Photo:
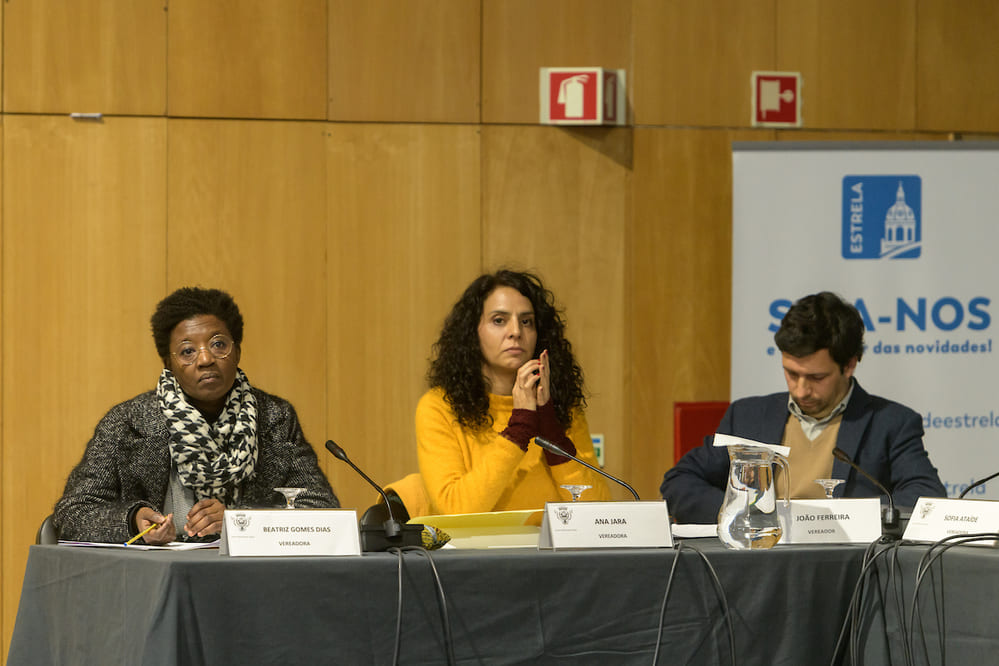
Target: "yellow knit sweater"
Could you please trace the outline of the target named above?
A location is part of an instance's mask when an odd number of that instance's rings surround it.
[[[513,408],[513,396],[490,395],[490,414],[493,419],[492,427],[473,432],[460,426],[441,389],[435,388],[423,395],[418,404],[415,417],[419,468],[435,514],[447,514],[543,508],[546,501],[566,501],[570,496],[559,484],[585,484],[593,487],[583,493],[582,500],[609,500],[610,494],[604,478],[572,460],[550,467],[546,462],[541,447],[531,444],[526,452],[500,434],[506,427]],[[592,464],[597,464],[585,416],[578,410],[567,434],[577,448],[577,456]]]

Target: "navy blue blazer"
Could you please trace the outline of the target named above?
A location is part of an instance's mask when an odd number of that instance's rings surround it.
[[[858,465],[885,485],[897,506],[913,506],[920,496],[946,497],[946,491],[924,448],[922,420],[918,413],[903,405],[867,393],[855,382],[852,396],[844,412],[836,443]],[[715,523],[723,500],[729,469],[729,459],[726,447],[713,447],[713,437],[707,437],[703,445],[690,451],[665,474],[660,490],[671,515],[680,523]],[[769,395],[740,399],[731,404],[722,419],[717,432],[773,444],[780,444],[789,414],[787,391]],[[835,497],[868,497],[882,495],[877,487],[842,461],[834,460],[831,476],[847,481],[836,488]]]

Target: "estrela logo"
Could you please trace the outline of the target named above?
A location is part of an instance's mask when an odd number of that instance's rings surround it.
[[[922,244],[922,196],[921,177],[914,175],[847,175],[842,180],[842,256],[846,259],[915,259],[920,257]]]

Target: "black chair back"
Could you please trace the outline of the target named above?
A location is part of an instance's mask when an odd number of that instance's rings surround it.
[[[53,545],[58,543],[58,534],[53,523],[53,516],[50,514],[44,518],[36,534],[36,544],[41,545]]]
[[[366,510],[359,521],[360,526],[380,526],[389,519],[389,511],[384,501],[380,501]],[[400,523],[405,524],[411,517],[406,507],[399,496],[392,490],[390,489],[385,492],[391,504],[393,517]]]

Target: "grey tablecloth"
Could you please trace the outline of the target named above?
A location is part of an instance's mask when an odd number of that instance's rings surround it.
[[[397,612],[397,556],[386,553],[340,558],[229,558],[214,551],[156,552],[32,545],[9,656],[9,664],[389,664],[392,660]],[[651,664],[668,572],[677,554],[672,550],[553,552],[532,550],[438,551],[433,554],[446,598],[455,654],[459,663]],[[764,552],[732,552],[710,539],[691,542],[705,550],[722,583],[732,615],[739,665],[828,664],[865,550],[860,546],[780,547]],[[729,647],[718,598],[701,557],[685,548],[680,557],[667,608],[659,664],[728,664]],[[443,663],[445,654],[441,615],[430,566],[422,555],[404,554],[402,664]]]

